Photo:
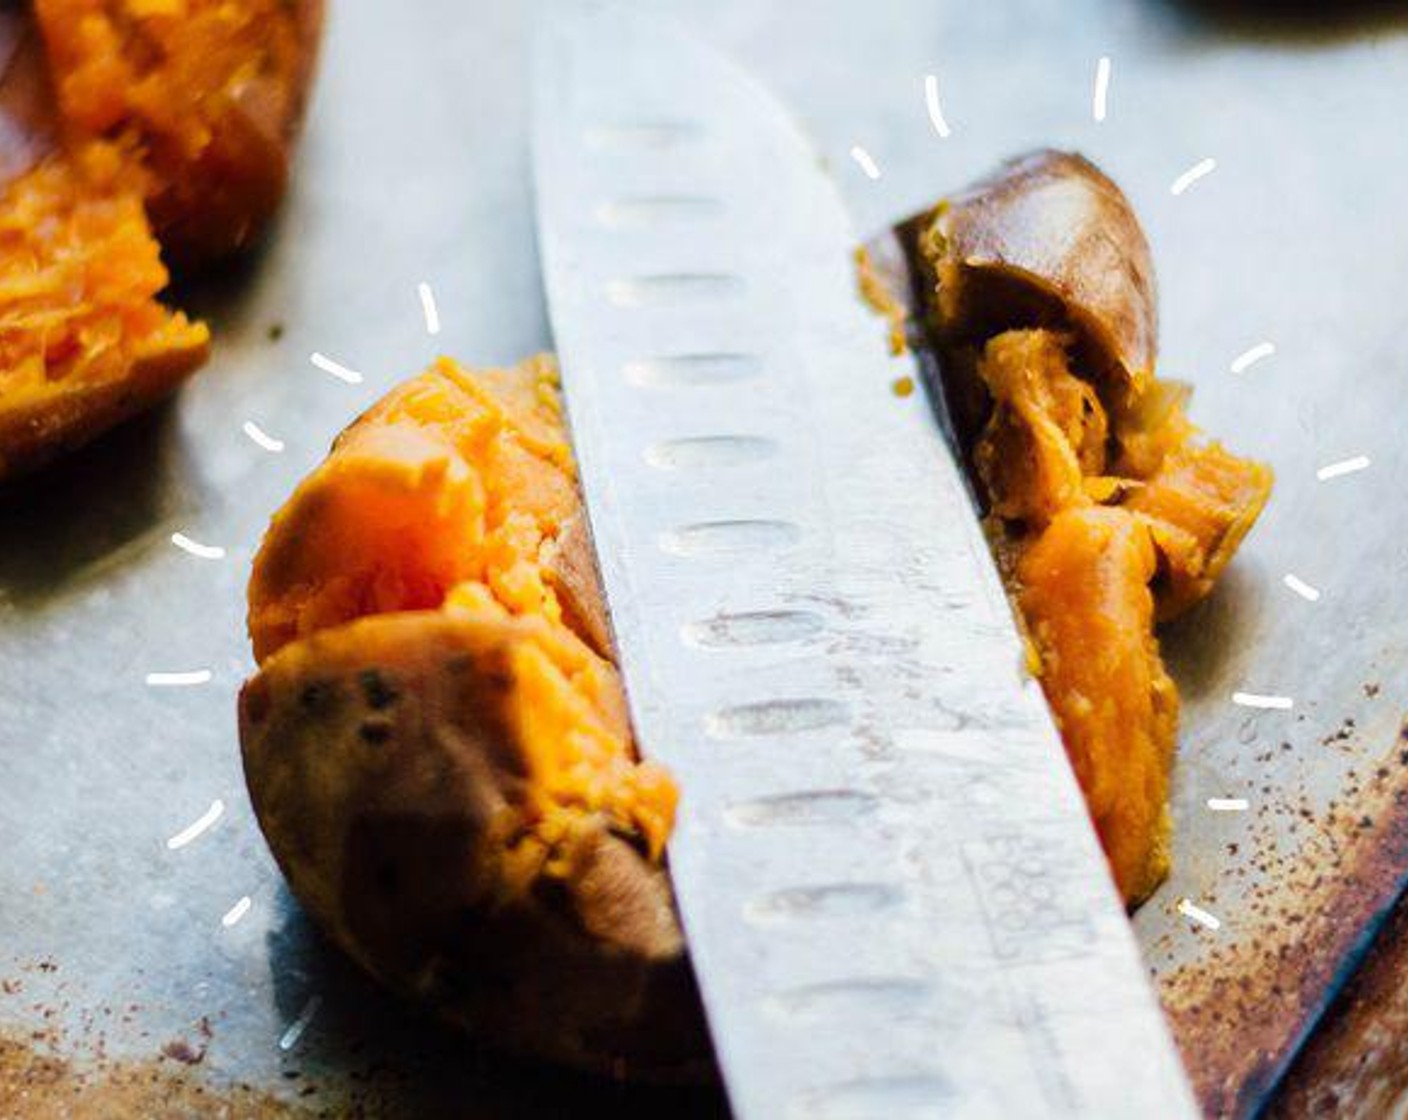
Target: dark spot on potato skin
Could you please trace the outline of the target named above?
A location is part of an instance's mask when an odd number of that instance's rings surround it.
[[[323,715],[330,712],[335,701],[336,693],[335,685],[326,680],[315,680],[304,686],[299,696],[299,702],[304,711],[314,714]]]
[[[363,694],[368,704],[373,709],[379,711],[393,705],[400,696],[397,690],[377,669],[367,669],[360,674],[359,679]]]
[[[389,723],[382,721],[367,721],[360,725],[359,733],[362,740],[370,745],[379,746],[389,741],[392,735],[392,728]]]

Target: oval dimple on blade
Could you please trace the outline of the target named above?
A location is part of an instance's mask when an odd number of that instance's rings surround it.
[[[651,228],[686,225],[709,221],[722,217],[725,211],[725,204],[719,198],[704,196],[665,196],[661,195],[619,199],[602,203],[596,209],[597,218],[604,225],[615,228]]]
[[[628,309],[691,306],[714,303],[739,296],[747,286],[743,278],[733,273],[713,272],[681,272],[654,274],[615,279],[608,282],[605,291],[608,302],[617,308]]]
[[[809,790],[743,801],[730,806],[725,818],[736,827],[751,828],[786,826],[842,825],[850,824],[876,811],[880,804],[880,798],[862,791],[841,789],[837,790]]]
[[[658,152],[687,146],[701,141],[707,134],[707,128],[701,121],[689,119],[655,119],[596,125],[585,129],[584,136],[585,144],[591,148]]]
[[[851,709],[845,702],[824,698],[789,698],[742,704],[723,708],[711,713],[706,720],[706,729],[711,738],[726,739],[786,735],[843,726],[850,722]]]
[[[682,557],[733,557],[755,553],[769,553],[779,551],[797,543],[801,535],[799,527],[794,522],[772,519],[739,519],[687,525],[660,535],[659,546],[663,552]]]
[[[662,355],[634,360],[624,364],[623,373],[627,382],[636,387],[659,389],[718,387],[759,378],[764,370],[762,360],[757,354],[726,352],[701,352]]]
[[[744,466],[764,461],[776,455],[779,449],[777,441],[767,437],[744,435],[720,435],[686,438],[658,442],[645,450],[644,457],[647,464],[661,470],[681,470]]]
[[[710,649],[722,649],[779,644],[801,641],[818,635],[826,629],[826,620],[816,612],[805,610],[780,609],[774,610],[718,614],[711,618],[686,623],[682,629],[682,639],[688,644]]]
[[[752,922],[770,922],[848,917],[871,914],[895,907],[903,901],[903,891],[893,884],[872,882],[843,882],[782,889],[753,900],[745,906],[745,915]]]

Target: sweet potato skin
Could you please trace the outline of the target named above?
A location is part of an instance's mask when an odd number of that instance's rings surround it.
[[[513,651],[538,620],[454,619],[440,612],[405,612],[362,619],[289,645],[269,660],[240,694],[240,726],[246,777],[261,826],[296,895],[333,940],[382,982],[504,1049],[605,1073],[664,1079],[698,1079],[711,1070],[708,1045],[665,870],[600,815],[572,819],[550,850],[520,831],[518,810],[530,772],[504,708],[514,686]]]
[[[1005,163],[995,174],[940,204],[920,236],[929,241],[925,256],[936,264],[937,322],[948,345],[1019,326],[1073,326],[1091,343],[1093,361],[1136,388],[1152,375],[1157,353],[1157,285],[1150,249],[1135,213],[1120,189],[1087,159],[1071,153],[1043,149]]]

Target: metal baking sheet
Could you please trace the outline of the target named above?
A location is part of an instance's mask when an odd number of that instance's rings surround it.
[[[390,1003],[317,939],[285,891],[254,824],[239,776],[232,698],[250,664],[241,621],[248,559],[269,514],[358,410],[440,350],[474,362],[507,362],[548,345],[533,243],[525,135],[530,5],[430,0],[408,7],[344,0],[334,6],[296,186],[266,251],[237,273],[183,294],[216,328],[214,361],[174,402],[0,499],[0,1094],[37,1072],[10,1068],[33,1048],[73,1062],[63,1077],[95,1081],[173,1073],[254,1108],[279,1099],[335,1114],[557,1116],[605,1104],[630,1114],[720,1115],[720,1098],[707,1091],[634,1092],[515,1064],[477,1051]],[[1177,777],[1175,876],[1135,918],[1205,1101],[1222,1111],[1252,1110],[1389,902],[1408,860],[1399,791],[1408,787],[1399,725],[1408,706],[1408,617],[1398,606],[1408,562],[1408,510],[1396,491],[1408,465],[1396,415],[1408,354],[1400,339],[1408,260],[1401,182],[1408,171],[1408,19],[1397,5],[1286,6],[1161,0],[1003,0],[977,6],[953,0],[817,1],[805,15],[749,0],[667,0],[657,5],[735,54],[794,107],[829,158],[861,228],[880,229],[1028,146],[1082,149],[1125,186],[1149,230],[1161,279],[1163,372],[1196,385],[1194,417],[1233,446],[1273,461],[1277,495],[1218,595],[1170,632],[1165,645],[1186,700]],[[1094,121],[1091,90],[1100,56],[1111,60],[1107,119]],[[1233,691],[1291,696],[1290,711],[1238,708]],[[365,375],[354,387],[310,365],[316,350]],[[205,685],[148,686],[146,674],[210,670]],[[444,328],[428,336],[416,291],[431,284]],[[933,75],[949,136],[940,137],[925,104],[925,75]],[[188,844],[167,846],[219,800],[224,813]],[[1316,470],[1363,454],[1369,469],[1320,482]],[[174,531],[226,552],[201,560],[171,544]],[[1175,196],[1171,183],[1207,157],[1217,168]],[[1265,340],[1276,352],[1236,375],[1231,362]],[[1176,910],[1185,897],[1222,921],[1213,931]],[[249,439],[246,420],[283,442],[275,453]],[[1312,603],[1283,585],[1290,573],[1322,592]],[[1213,812],[1206,800],[1246,797],[1246,812]],[[875,160],[873,180],[851,155],[857,144]]]

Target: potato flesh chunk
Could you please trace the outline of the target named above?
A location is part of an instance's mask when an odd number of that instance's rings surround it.
[[[156,298],[169,279],[144,213],[141,192],[123,154],[113,145],[94,143],[48,156],[0,191],[0,475],[35,466],[63,447],[77,443],[162,397],[205,360],[209,344],[208,328],[162,306]]]
[[[250,633],[261,665],[288,644],[365,616],[436,608],[453,617],[526,622],[510,656],[506,722],[532,771],[523,808],[527,823],[548,843],[579,812],[605,812],[622,829],[639,835],[657,857],[671,828],[677,792],[663,769],[635,758],[619,676],[589,634],[574,628],[577,610],[568,584],[557,577],[564,538],[582,514],[551,361],[542,358],[511,370],[468,372],[444,358],[429,371],[392,392],[340,437],[332,453],[275,516],[254,566],[250,589]]]
[[[1153,626],[1205,597],[1264,505],[1272,478],[1267,467],[1232,455],[1217,444],[1203,445],[1183,413],[1181,389],[1151,380],[1134,400],[1102,402],[1095,386],[1072,371],[1070,337],[1050,330],[1013,330],[990,338],[977,361],[978,376],[991,398],[991,411],[972,452],[989,503],[988,528],[1033,648],[1035,665],[1122,894],[1131,905],[1145,898],[1167,874],[1170,821],[1166,803],[1177,728],[1178,695],[1162,664]]]

